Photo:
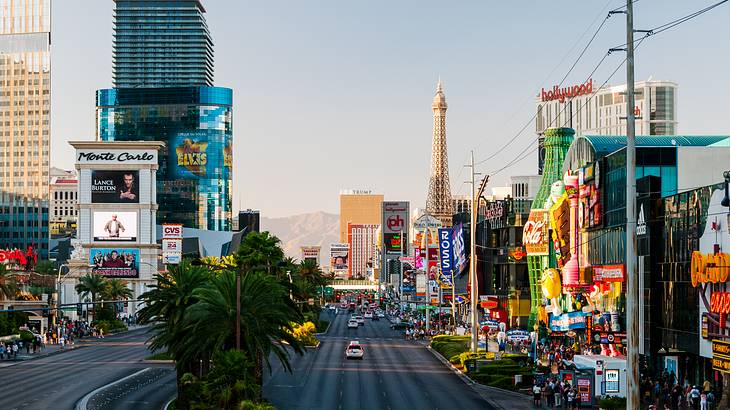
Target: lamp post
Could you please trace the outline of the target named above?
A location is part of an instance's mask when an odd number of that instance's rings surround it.
[[[68,264],[64,263],[59,265],[56,286],[57,290],[56,311],[54,317],[53,325],[56,325],[58,321],[58,316],[60,315],[61,301],[61,279],[62,269],[64,266],[68,269],[69,268]],[[66,277],[70,273],[70,269],[66,274]]]

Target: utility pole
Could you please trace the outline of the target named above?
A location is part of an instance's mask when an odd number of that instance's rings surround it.
[[[472,352],[476,353],[478,349],[478,338],[479,334],[478,321],[478,313],[477,309],[478,303],[477,257],[476,256],[476,235],[479,200],[486,185],[489,179],[488,175],[483,179],[477,191],[475,177],[475,175],[481,175],[475,172],[474,155],[472,149],[470,159],[471,177],[471,213],[470,236],[470,271],[471,293],[471,308]]]
[[[640,409],[639,362],[639,324],[640,320],[638,307],[639,301],[639,279],[636,264],[637,255],[636,248],[636,189],[635,166],[635,130],[634,47],[633,0],[627,0],[626,18],[627,68],[627,93],[626,98],[627,126],[626,169],[626,271],[628,279],[627,294],[627,326],[628,330],[627,361],[627,409],[636,410]]]

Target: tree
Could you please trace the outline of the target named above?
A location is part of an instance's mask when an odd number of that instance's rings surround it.
[[[280,265],[284,263],[284,253],[280,246],[280,240],[275,236],[271,235],[267,232],[258,233],[256,232],[250,232],[244,239],[236,253],[237,264],[243,272],[248,272],[254,270],[263,271],[271,275],[275,275],[281,280],[281,272]]]
[[[206,266],[194,266],[187,260],[178,265],[170,265],[167,272],[155,274],[156,284],[151,286],[151,290],[140,296],[146,305],[138,312],[138,319],[140,324],[152,324],[152,336],[150,340],[150,347],[153,351],[165,349],[176,362],[178,393],[178,408],[185,408],[188,401],[182,375],[187,372],[199,374],[196,370],[197,357],[183,357],[176,342],[187,340],[191,337],[182,327],[182,322],[188,308],[198,301],[193,292],[210,281],[212,274]]]
[[[9,272],[4,264],[0,264],[0,299],[13,299],[15,296],[17,291],[17,287],[14,279],[9,276]]]
[[[40,260],[36,265],[34,271],[42,275],[53,275],[57,272],[56,271],[52,262],[48,260]]]
[[[79,279],[79,283],[75,287],[76,292],[80,294],[82,298],[84,297],[91,296],[92,306],[92,314],[94,318],[96,318],[95,311],[96,313],[96,308],[95,304],[97,295],[101,294],[105,289],[107,285],[107,279],[101,275],[91,274],[87,274]]]
[[[114,278],[107,281],[107,285],[101,294],[103,299],[113,301],[126,300],[131,299],[134,295],[133,291],[127,287],[127,282],[119,279]]]
[[[272,352],[288,372],[292,370],[289,361],[289,348],[299,355],[304,353],[303,345],[292,336],[292,322],[301,322],[302,317],[294,302],[289,299],[287,290],[270,275],[259,271],[251,271],[241,278],[241,348],[255,359],[255,375],[257,383],[260,387],[263,374],[263,361],[270,368],[269,356]],[[174,345],[175,351],[180,352],[183,360],[191,360],[201,355],[209,359],[217,351],[235,348],[236,310],[236,272],[223,271],[206,286],[194,291],[195,298],[199,301],[187,309],[182,329],[188,337],[184,340],[177,340]]]

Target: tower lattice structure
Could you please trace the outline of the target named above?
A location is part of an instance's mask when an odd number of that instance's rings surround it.
[[[452,226],[453,208],[450,185],[448,163],[448,157],[446,135],[446,118],[447,104],[441,81],[439,80],[434,98],[432,104],[434,122],[433,129],[432,151],[431,166],[428,195],[426,205],[427,212],[441,221],[444,226]]]

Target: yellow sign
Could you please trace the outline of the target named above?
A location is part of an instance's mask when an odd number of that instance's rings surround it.
[[[712,283],[722,283],[727,282],[730,272],[730,254],[723,253],[713,254],[703,254],[695,250],[692,255],[691,264],[691,277],[692,285],[696,288],[699,284]]]
[[[185,168],[194,174],[205,174],[205,171],[207,163],[207,155],[206,151],[208,144],[207,142],[195,142],[190,139],[184,139],[182,145],[176,147],[177,161],[177,165]]]

